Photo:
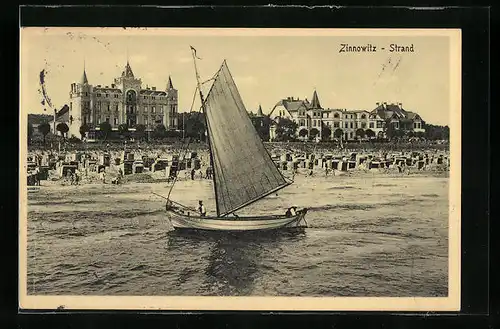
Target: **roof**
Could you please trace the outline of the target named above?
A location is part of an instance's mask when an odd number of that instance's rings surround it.
[[[111,93],[115,92],[118,93],[122,93],[122,90],[120,89],[114,88],[98,87],[94,87],[93,91],[96,92],[101,92],[105,93],[109,92]]]
[[[403,108],[396,104],[382,104],[378,106],[370,113],[375,113],[379,115],[382,119],[387,119],[391,118],[395,113],[397,117],[406,117],[407,113]]]
[[[172,81],[170,76],[169,75],[168,83],[167,84],[167,88],[165,89],[169,90],[170,89],[174,89]]]
[[[65,104],[56,114],[56,119],[60,117],[69,112],[69,106]]]
[[[259,107],[257,112],[257,116],[261,116],[260,117],[264,116],[261,105],[259,103]]]
[[[143,89],[139,91],[140,95],[144,95],[159,96],[165,96],[168,94],[164,91],[162,91],[147,89]]]
[[[417,119],[421,119],[421,118],[418,114],[413,112],[408,111],[406,112],[407,114],[407,118],[412,120]]]
[[[314,109],[321,109],[321,107],[318,96],[316,90],[315,90],[313,94],[311,105],[310,107]]]
[[[81,84],[88,84],[88,81],[85,69],[84,68],[83,74],[81,80]]]
[[[122,73],[122,77],[125,77],[134,78],[134,75],[130,65],[128,61],[127,62],[127,63],[125,67],[125,69]]]

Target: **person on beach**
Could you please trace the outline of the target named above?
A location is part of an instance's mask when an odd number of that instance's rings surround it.
[[[200,214],[201,217],[205,217],[206,215],[206,210],[203,204],[203,202],[201,199],[199,202],[198,210]]]
[[[103,183],[105,184],[106,183],[105,180],[106,176],[104,168],[103,170],[101,170],[100,174],[100,178],[102,182]]]
[[[79,184],[79,173],[77,169],[74,174],[74,184],[77,185]]]
[[[191,180],[194,180],[195,175],[195,171],[194,167],[191,171]]]

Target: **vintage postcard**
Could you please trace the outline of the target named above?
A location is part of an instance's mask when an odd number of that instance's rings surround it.
[[[20,56],[20,244],[20,309],[71,309],[325,311],[370,310],[401,311],[456,311],[460,309],[461,81],[461,30],[439,29],[225,29],[21,27]]]

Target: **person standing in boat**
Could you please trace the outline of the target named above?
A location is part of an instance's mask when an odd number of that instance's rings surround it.
[[[200,200],[199,203],[198,210],[200,214],[201,217],[205,217],[206,215],[206,210],[203,204],[203,201]]]

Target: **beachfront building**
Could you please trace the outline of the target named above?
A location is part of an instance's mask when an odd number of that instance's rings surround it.
[[[416,113],[408,111],[402,108],[402,103],[376,103],[376,108],[372,110],[362,109],[356,109],[352,110],[344,109],[323,108],[320,103],[318,95],[315,90],[311,102],[292,97],[288,97],[279,101],[271,110],[269,116],[272,121],[270,128],[270,140],[274,140],[276,136],[276,129],[281,119],[291,120],[297,124],[296,137],[300,140],[328,140],[339,139],[348,140],[376,138],[382,138],[386,137],[388,124],[396,130],[411,131],[415,133],[425,132],[423,119]]]
[[[87,125],[91,130],[86,134],[91,139],[99,129],[99,125],[104,122],[108,122],[111,126],[113,131],[117,131],[119,126],[126,124],[132,132],[138,124],[144,125],[147,131],[152,131],[158,125],[163,124],[167,130],[177,128],[178,92],[174,87],[170,76],[164,90],[158,90],[154,87],[143,87],[141,79],[135,77],[128,60],[120,77],[114,79],[113,83],[109,85],[94,85],[89,82],[85,69],[79,82],[71,83],[70,92],[68,124],[70,128],[68,136],[75,136],[80,138],[80,126]]]

